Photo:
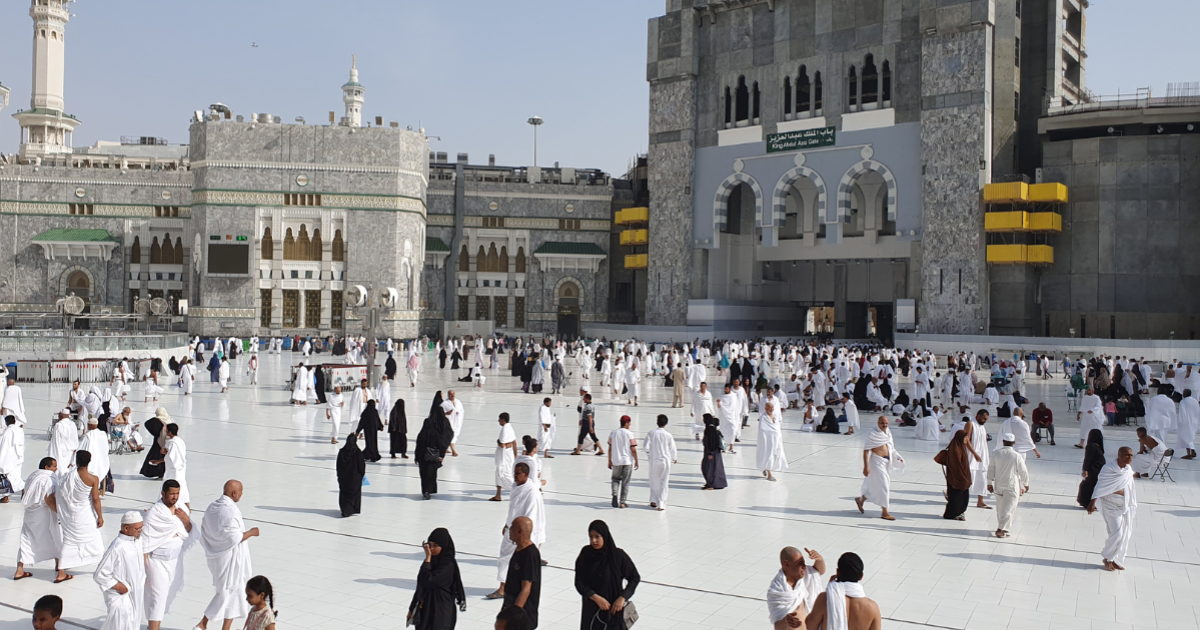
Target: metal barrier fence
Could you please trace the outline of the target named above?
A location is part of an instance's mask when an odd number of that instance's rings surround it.
[[[80,334],[65,335],[60,331],[49,331],[5,330],[0,332],[0,352],[48,353],[53,352],[112,352],[158,350],[188,346],[187,334],[146,335]]]

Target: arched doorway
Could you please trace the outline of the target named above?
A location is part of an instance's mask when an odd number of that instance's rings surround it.
[[[572,281],[564,281],[559,286],[557,292],[557,333],[559,339],[571,339],[579,336],[580,329],[579,324],[581,308],[581,291],[579,285]]]
[[[68,277],[67,284],[66,295],[74,295],[82,299],[85,305],[82,313],[90,313],[90,279],[86,272],[81,270],[77,270]],[[89,328],[89,320],[85,319],[76,319],[74,325],[75,329],[85,329]]]

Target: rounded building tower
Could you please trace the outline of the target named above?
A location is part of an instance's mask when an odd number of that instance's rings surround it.
[[[343,98],[345,105],[345,115],[342,120],[342,126],[361,127],[362,111],[365,89],[359,82],[358,72],[356,66],[356,56],[352,56],[352,66],[349,81],[341,87],[344,94]]]
[[[21,140],[20,157],[22,161],[32,161],[42,157],[72,153],[72,131],[81,122],[64,112],[65,25],[70,19],[69,0],[31,0],[30,16],[34,22],[33,39],[33,83],[30,109],[13,114],[21,126]]]

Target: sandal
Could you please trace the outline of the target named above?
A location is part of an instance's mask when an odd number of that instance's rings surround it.
[[[73,579],[74,575],[67,574],[64,578],[60,579],[55,579],[52,583],[58,584]]]
[[[20,575],[12,577],[14,581],[18,581],[25,578],[32,577],[32,574],[29,572],[24,572]]]
[[[499,599],[503,599],[505,596],[497,591],[493,591],[495,592],[490,593],[485,596],[485,599],[492,600]]]

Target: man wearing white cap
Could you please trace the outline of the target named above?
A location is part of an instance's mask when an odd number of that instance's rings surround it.
[[[1014,448],[1017,438],[1012,432],[1002,433],[1002,446],[991,454],[991,464],[987,471],[987,489],[996,495],[996,511],[998,519],[998,528],[994,534],[999,538],[1008,537],[1014,515],[1020,496],[1029,489],[1029,477],[1024,455],[1017,452]]]
[[[120,534],[111,543],[94,572],[94,579],[101,588],[104,597],[107,615],[100,630],[137,630],[140,626],[142,616],[144,587],[146,577],[141,536],[144,521],[139,511],[128,511],[122,516]]]

